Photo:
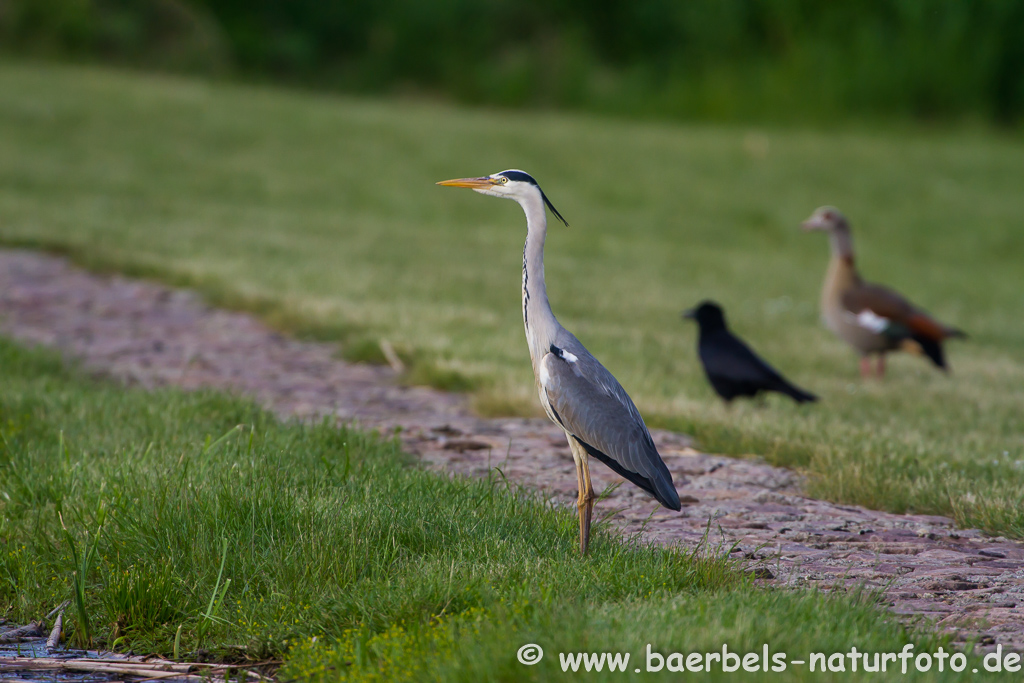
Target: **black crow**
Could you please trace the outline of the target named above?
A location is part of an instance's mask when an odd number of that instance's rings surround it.
[[[712,301],[704,301],[695,308],[683,312],[683,317],[695,320],[699,326],[698,353],[708,379],[715,391],[728,403],[738,396],[753,397],[761,391],[775,391],[789,396],[798,403],[817,401],[817,396],[793,386],[756,354],[742,341],[728,330],[722,308]]]

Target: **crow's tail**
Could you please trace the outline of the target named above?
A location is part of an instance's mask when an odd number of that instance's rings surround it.
[[[789,396],[796,402],[801,404],[807,402],[815,402],[819,399],[817,396],[809,392],[803,390],[791,384],[784,383],[777,388],[779,392]]]

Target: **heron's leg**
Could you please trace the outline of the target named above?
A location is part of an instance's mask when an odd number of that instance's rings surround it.
[[[885,353],[880,353],[877,360],[877,375],[879,378],[883,378],[885,374]]]
[[[568,439],[576,467],[578,490],[577,506],[579,514],[580,532],[580,554],[586,554],[589,543],[589,534],[590,530],[593,492],[587,459],[588,455],[584,450],[570,435]]]
[[[577,500],[577,505],[580,517],[580,547],[582,553],[584,548],[584,528],[583,505],[583,494],[585,487],[583,476],[583,469],[581,459],[576,445],[572,437],[567,435],[568,442],[573,457],[576,470],[578,495]]]
[[[861,357],[860,362],[860,371],[862,378],[869,378],[871,375],[871,363],[869,357],[866,355]]]
[[[581,448],[582,462],[585,487],[585,491],[583,496],[584,500],[585,536],[582,551],[585,554],[589,545],[589,539],[593,507],[597,496],[594,491],[589,470],[589,455]]]

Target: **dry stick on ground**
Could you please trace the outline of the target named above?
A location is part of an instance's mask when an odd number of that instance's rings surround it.
[[[203,676],[173,671],[166,671],[135,666],[126,666],[122,663],[97,661],[63,660],[35,658],[13,658],[0,661],[0,671],[84,671],[114,675],[139,677],[150,680],[170,678],[181,680],[208,680]]]
[[[48,613],[44,619],[44,621],[49,619],[55,615],[61,613],[71,604],[71,600],[66,600]]]
[[[391,368],[398,374],[403,374],[405,371],[405,366],[392,345],[387,339],[381,339],[379,345],[382,352]]]
[[[0,643],[11,643],[20,642],[28,638],[39,637],[43,637],[45,634],[42,628],[42,622],[33,622],[24,626],[9,630],[0,635]]]
[[[32,670],[65,671],[84,671],[129,676],[147,679],[161,679],[170,678],[190,680],[209,680],[215,674],[224,675],[233,670],[244,674],[248,680],[258,681],[266,680],[257,673],[242,669],[236,666],[200,663],[181,663],[158,659],[147,661],[113,660],[101,660],[89,658],[62,659],[38,657],[13,657],[0,659],[0,671],[28,671]]]
[[[46,649],[51,650],[57,648],[59,644],[62,630],[63,620],[63,612],[59,612],[57,616],[49,637],[46,642]]]

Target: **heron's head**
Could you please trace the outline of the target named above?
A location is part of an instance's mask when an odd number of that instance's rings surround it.
[[[831,206],[824,206],[815,210],[813,214],[801,224],[804,231],[825,231],[830,232],[849,229],[847,220],[839,210]]]
[[[437,185],[469,188],[481,194],[512,199],[521,202],[531,196],[539,196],[556,217],[568,226],[567,222],[548,199],[534,178],[525,171],[511,169],[486,176],[456,179],[437,182]]]
[[[723,309],[715,301],[705,300],[693,308],[683,311],[682,316],[687,319],[695,320],[702,329],[711,330],[725,327],[725,321]]]

